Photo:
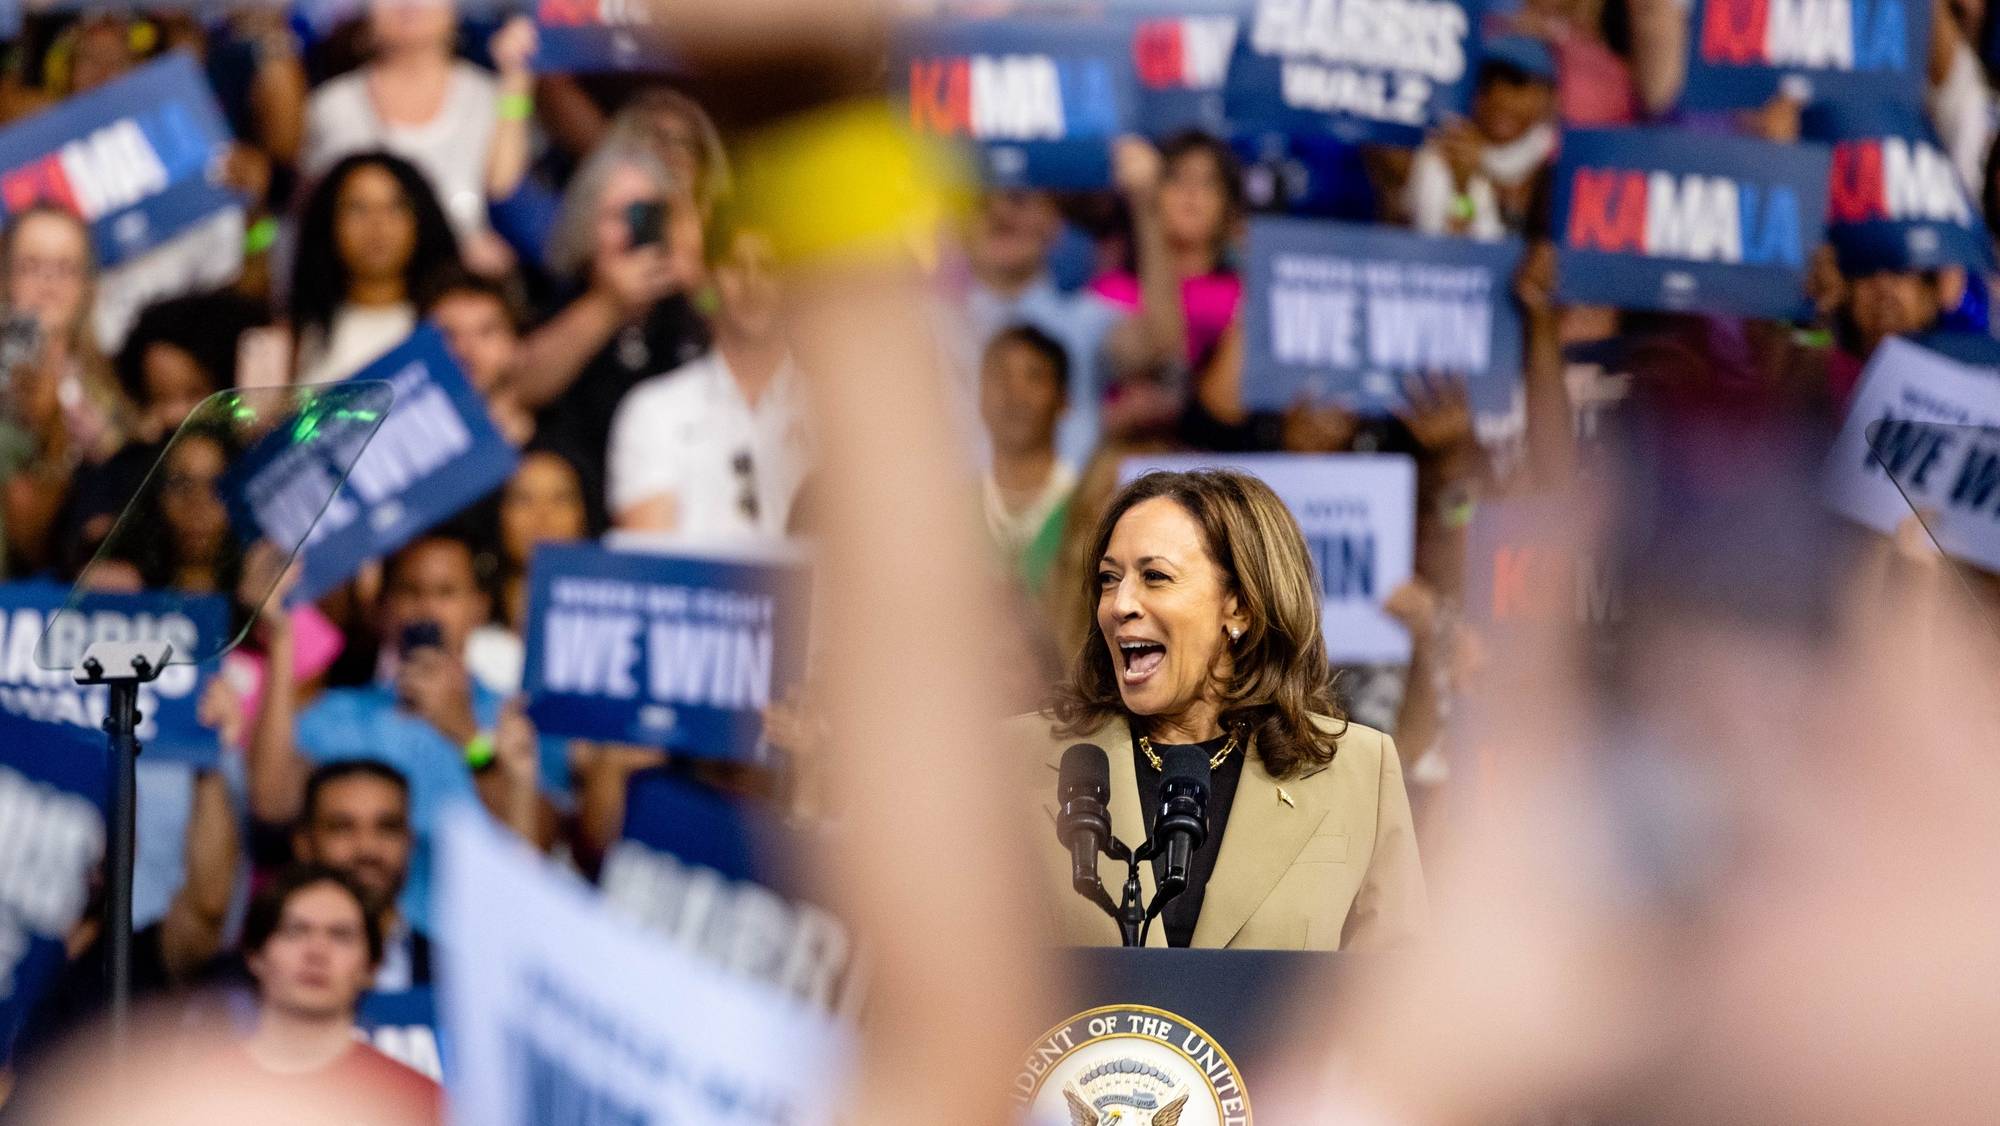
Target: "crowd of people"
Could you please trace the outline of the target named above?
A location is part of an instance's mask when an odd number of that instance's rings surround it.
[[[170,51],[196,59],[234,134],[222,174],[244,202],[134,259],[103,269],[88,224],[56,202],[8,203],[0,238],[0,313],[33,322],[33,353],[16,359],[0,421],[0,575],[76,581],[164,450],[146,538],[112,541],[93,581],[230,596],[253,628],[201,705],[225,747],[216,769],[140,760],[136,983],[252,1033],[221,1066],[252,1081],[338,1092],[389,1067],[346,1035],[361,994],[429,983],[433,832],[450,804],[475,802],[533,847],[593,876],[618,836],[629,778],[669,768],[806,819],[824,814],[811,776],[825,732],[813,677],[767,716],[782,770],[674,761],[661,749],[562,740],[538,733],[521,698],[530,562],[538,546],[624,533],[704,548],[757,547],[824,534],[818,433],[772,233],[759,227],[715,118],[733,116],[654,75],[540,73],[533,20],[457,11],[450,0],[361,0],[348,4],[244,4],[206,12],[169,4],[29,11],[0,53],[0,129],[106,85]],[[1490,21],[1470,108],[1409,149],[1318,138],[1275,155],[1257,140],[1192,131],[1115,140],[1107,192],[983,188],[925,262],[956,451],[983,499],[983,523],[1044,688],[1089,644],[1098,562],[1084,556],[1128,458],[1171,452],[1407,453],[1418,469],[1416,575],[1385,602],[1414,640],[1408,663],[1339,670],[1338,710],[1393,737],[1418,808],[1464,773],[1452,758],[1455,686],[1494,658],[1465,621],[1469,525],[1481,500],[1554,495],[1596,471],[1595,444],[1631,398],[1663,390],[1677,409],[1805,419],[1837,417],[1882,340],[1941,329],[1994,336],[1988,276],[1819,248],[1805,324],[1559,304],[1549,195],[1563,131],[1676,118],[1689,31],[1685,7],[1670,0],[1529,0]],[[365,368],[426,322],[434,324],[520,461],[505,486],[317,600],[295,601],[281,552],[238,546],[217,483],[236,448],[227,432],[175,431],[217,390],[336,382]],[[1485,433],[1453,372],[1410,377],[1387,415],[1305,400],[1277,413],[1245,407],[1242,248],[1246,221],[1276,211],[1473,239],[1522,238],[1523,390],[1514,424]],[[1969,197],[2000,221],[1993,85],[1979,51],[1989,15],[1975,0],[1939,1],[1932,19],[1927,113]],[[21,1070],[99,1007],[103,938],[88,911],[67,946],[71,963],[13,1046]],[[1692,127],[1794,142],[1806,106],[1786,91],[1761,110],[1692,120]],[[435,1119],[438,1091],[400,1077],[382,1088],[409,1120]]]

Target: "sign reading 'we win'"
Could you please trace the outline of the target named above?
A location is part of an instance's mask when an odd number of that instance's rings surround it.
[[[1945,554],[2000,573],[2000,372],[1965,365],[1904,340],[1891,339],[1873,354],[1848,416],[1828,458],[1823,486],[1832,509],[1883,534],[1893,534],[1921,510],[1925,526]]]
[[[1250,225],[1247,260],[1245,403],[1253,408],[1283,410],[1303,399],[1335,399],[1356,410],[1387,413],[1402,404],[1402,379],[1411,374],[1447,373],[1464,379],[1472,406],[1482,418],[1508,415],[1518,399],[1522,330],[1509,287],[1522,251],[1518,239],[1487,243],[1458,238],[1434,238],[1364,226],[1281,218],[1260,218]]]
[[[425,325],[395,349],[343,382],[388,382],[395,396],[387,415],[336,491],[337,472],[323,451],[282,429],[266,437],[232,467],[222,486],[236,527],[288,546],[306,537],[297,599],[316,599],[349,580],[367,560],[391,553],[503,484],[512,475],[516,453],[494,426],[483,401],[448,354],[441,333]]]
[[[529,713],[544,734],[661,746],[694,756],[755,760],[762,752],[762,711],[799,678],[803,663],[804,568],[793,564],[612,550],[591,545],[561,545],[538,548],[531,566],[525,685],[530,697]]]

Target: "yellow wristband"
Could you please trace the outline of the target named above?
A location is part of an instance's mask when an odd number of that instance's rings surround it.
[[[751,140],[742,152],[741,205],[745,222],[766,232],[780,261],[789,265],[814,264],[845,258],[890,254],[928,256],[946,213],[965,199],[966,175],[947,150],[918,138],[887,101],[867,100],[829,106],[774,126]]]

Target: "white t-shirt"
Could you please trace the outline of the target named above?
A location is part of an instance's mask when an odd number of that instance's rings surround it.
[[[988,469],[983,478],[984,504],[988,530],[996,545],[1010,558],[1018,555],[1039,536],[1055,511],[1074,492],[1078,474],[1069,464],[1058,460],[1052,467],[1048,478],[1039,494],[1027,507],[1018,512],[1009,511],[992,471]]]
[[[614,417],[607,456],[607,494],[613,515],[661,494],[674,496],[679,514],[674,538],[708,543],[783,538],[792,505],[808,468],[810,452],[804,413],[804,388],[789,358],[752,408],[719,353],[712,350],[686,365],[637,385],[622,401]]]
[[[415,330],[417,323],[416,308],[407,302],[395,305],[367,307],[344,304],[335,313],[330,331],[322,335],[316,332],[308,332],[301,341],[296,382],[302,384],[335,382],[354,374],[398,345]]]
[[[381,119],[368,92],[365,68],[334,79],[319,87],[309,101],[303,169],[308,176],[317,177],[344,156],[382,148],[409,161],[424,173],[458,236],[464,238],[488,229],[485,184],[487,158],[495,129],[498,93],[496,80],[487,72],[462,60],[455,63],[439,113],[423,125],[390,125]]]

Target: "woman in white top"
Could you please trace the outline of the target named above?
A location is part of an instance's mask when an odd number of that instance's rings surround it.
[[[421,173],[410,163],[378,151],[352,156],[338,162],[315,189],[303,211],[290,302],[291,325],[297,344],[296,383],[318,383],[339,380],[361,369],[403,340],[416,327],[418,287],[459,263],[457,244],[449,224]]]
[[[494,175],[518,179],[507,153],[496,160],[495,135],[504,110],[512,122],[526,117],[502,96],[513,92],[516,104],[532,79],[525,66],[534,44],[530,27],[511,23],[495,40],[494,56],[503,69],[501,78],[454,56],[458,17],[452,0],[370,0],[368,30],[371,55],[365,66],[320,85],[309,102],[302,167],[308,177],[318,176],[345,155],[379,149],[401,155],[423,171],[460,238],[493,247],[492,253],[506,253],[488,227],[487,204]]]

